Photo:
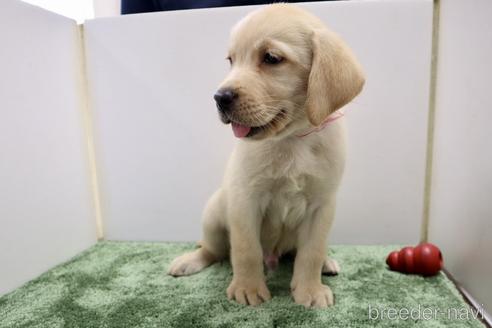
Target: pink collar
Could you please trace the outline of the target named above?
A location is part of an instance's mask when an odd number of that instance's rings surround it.
[[[335,111],[324,120],[319,126],[315,127],[314,127],[299,135],[296,136],[299,137],[304,137],[310,134],[321,131],[322,130],[328,125],[332,122],[344,116],[344,113],[340,111]]]

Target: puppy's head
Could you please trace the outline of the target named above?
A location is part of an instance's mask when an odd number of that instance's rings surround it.
[[[362,69],[349,49],[339,37],[324,26],[319,19],[305,11],[291,5],[283,4],[270,5],[252,13],[239,22],[232,30],[230,46],[227,58],[231,65],[231,70],[214,95],[221,119],[226,125],[231,122],[234,134],[238,137],[258,140],[274,136],[286,136],[309,124],[316,126],[320,124],[334,111],[345,105],[361,91],[364,81]]]

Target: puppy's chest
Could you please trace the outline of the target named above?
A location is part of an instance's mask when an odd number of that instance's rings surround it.
[[[293,228],[298,225],[303,218],[307,215],[311,198],[309,191],[310,178],[306,175],[302,175],[295,177],[288,177],[275,179],[265,191],[261,198],[261,209],[267,219],[277,224],[285,225],[289,228]]]
[[[261,208],[267,219],[275,224],[282,224],[289,228],[295,228],[304,217],[309,214],[312,205],[317,182],[317,177],[319,169],[320,161],[313,153],[305,151],[305,146],[301,151],[273,152],[271,157],[265,162],[266,166],[260,175],[261,175],[260,181],[262,193],[261,198]]]

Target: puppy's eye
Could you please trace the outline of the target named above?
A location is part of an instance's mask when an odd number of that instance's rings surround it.
[[[228,60],[231,66],[232,66],[233,62],[231,57],[229,56],[225,59]]]
[[[282,57],[266,52],[263,58],[263,62],[270,65],[275,65],[280,63],[283,59]]]

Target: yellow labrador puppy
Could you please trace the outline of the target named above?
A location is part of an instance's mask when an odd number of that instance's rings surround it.
[[[227,290],[228,297],[242,304],[256,305],[272,298],[265,282],[264,264],[274,269],[280,255],[296,250],[291,290],[295,302],[308,307],[326,307],[333,304],[333,296],[329,287],[321,283],[321,272],[336,273],[339,269],[337,263],[326,256],[327,236],[334,218],[336,193],[344,168],[345,152],[343,119],[334,120],[337,110],[353,99],[363,89],[364,75],[359,64],[345,43],[310,13],[288,4],[273,4],[253,12],[240,21],[232,30],[228,57],[232,69],[215,95],[221,120],[226,124],[231,123],[234,135],[240,138],[229,160],[222,185],[209,200],[204,212],[202,247],[174,259],[168,273],[175,276],[190,275],[230,255],[233,269],[233,278]]]

